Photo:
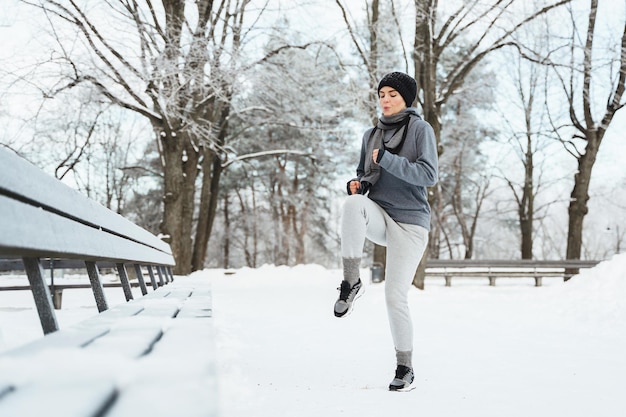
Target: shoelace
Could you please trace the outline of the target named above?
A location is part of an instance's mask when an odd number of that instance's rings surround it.
[[[339,299],[345,301],[350,297],[353,291],[356,291],[356,285],[351,287],[346,281],[343,281],[340,287],[336,289],[340,290],[340,294]]]
[[[402,367],[398,366],[396,370],[396,373],[395,378],[403,380],[410,372],[411,370],[411,368],[406,367]]]

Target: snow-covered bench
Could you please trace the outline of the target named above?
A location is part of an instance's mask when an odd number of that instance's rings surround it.
[[[188,282],[189,278],[181,278],[144,296],[116,306],[78,324],[55,332],[24,346],[0,355],[0,416],[93,417],[134,417],[141,416],[160,417],[215,416],[217,411],[214,340],[211,319],[211,295],[208,283]]]
[[[489,279],[489,286],[495,286],[497,278],[521,278],[534,279],[536,286],[542,286],[542,278],[559,278],[567,280],[580,269],[593,267],[600,262],[596,260],[477,260],[447,260],[433,259],[428,261],[426,272],[426,277],[444,277],[446,286],[451,286],[452,278],[470,278]]]
[[[25,269],[45,337],[0,355],[0,416],[92,417],[134,416],[213,416],[216,412],[215,380],[210,291],[207,284],[184,277],[173,280],[171,268],[174,261],[169,245],[157,237],[52,178],[10,151],[0,148],[0,258],[5,266],[14,263],[13,269]],[[44,267],[52,259],[58,266],[64,262],[85,268],[100,313],[72,327],[59,329],[49,286],[44,276]],[[103,265],[116,269],[127,302],[109,308],[98,269]],[[133,298],[126,267],[133,266],[143,296]],[[143,270],[147,270],[153,291],[147,291]]]
[[[99,273],[98,262],[105,262],[115,264],[126,299],[130,301],[133,297],[125,265],[133,265],[139,272],[141,264],[157,268],[160,274],[169,271],[170,277],[174,260],[169,245],[154,235],[55,179],[7,149],[0,148],[0,258],[22,260],[45,335],[59,329],[48,285],[45,280],[42,263],[42,259],[55,259],[79,261],[84,264],[100,312],[108,308]],[[142,274],[137,275],[142,294],[148,293]]]

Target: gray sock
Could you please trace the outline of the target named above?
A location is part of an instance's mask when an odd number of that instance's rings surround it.
[[[412,351],[400,351],[396,350],[397,365],[401,365],[405,366],[409,368],[412,368]]]
[[[359,270],[361,259],[359,258],[342,258],[343,264],[343,274],[344,280],[348,281],[348,283],[352,286],[358,282],[360,278],[360,270]]]

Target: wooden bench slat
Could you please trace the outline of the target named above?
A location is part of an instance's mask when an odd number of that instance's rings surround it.
[[[121,304],[84,320],[72,327],[77,329],[92,328],[109,328],[113,323],[117,322],[122,318],[135,316],[139,314],[143,311],[144,307],[141,305],[133,303],[129,303],[125,304]]]
[[[139,414],[154,417],[189,416],[217,416],[217,410],[214,330],[209,313],[212,305],[210,290],[196,291],[192,288],[174,287],[170,284],[144,296],[113,307],[67,329],[62,329],[26,346],[0,356],[0,387],[16,388],[0,399],[0,415],[4,416],[2,405],[9,396],[19,394],[13,400],[20,411],[32,412],[36,415],[74,417],[98,416],[103,417],[135,417]],[[72,385],[64,385],[64,394],[58,394],[58,401],[70,401],[69,397],[81,396],[75,409],[62,407],[60,414],[52,414],[24,408],[24,403],[39,391],[26,391],[26,384],[21,384],[21,366],[5,356],[17,354],[15,358],[43,368],[35,374],[64,372],[63,361],[76,357],[79,363],[96,365],[92,370],[90,366],[80,367],[80,373],[70,369],[61,379],[74,382],[83,377],[91,380],[112,379],[116,385],[99,392],[90,391],[85,393],[87,400],[83,400],[83,393]],[[32,386],[41,387],[41,381],[35,375]],[[60,362],[50,363],[50,357],[61,357]],[[46,405],[51,409],[57,405],[57,399]],[[79,408],[85,403],[91,404],[91,409]]]
[[[82,417],[93,417],[98,416],[112,403],[117,393],[115,386],[112,382],[98,380],[66,381],[61,379],[53,381],[35,382],[17,388],[3,397],[0,402],[0,416],[8,416]]]
[[[113,329],[104,336],[96,339],[85,348],[87,352],[100,351],[108,355],[115,356],[121,356],[129,358],[137,358],[149,352],[156,341],[160,339],[163,333],[162,326],[158,324],[149,326],[145,325],[132,328],[121,328]]]
[[[147,231],[85,196],[44,172],[16,154],[4,148],[0,148],[0,166],[4,172],[11,173],[11,175],[0,175],[0,194],[11,195],[12,199],[17,197],[44,207],[49,207],[65,215],[78,219],[89,219],[89,223],[97,227],[112,231],[122,236],[127,236],[138,242],[148,244],[154,248],[166,253],[171,253],[169,245]]]
[[[150,355],[146,360],[146,367],[143,371],[150,374],[155,367],[165,374],[183,374],[189,376],[201,376],[205,374],[213,374],[215,365],[215,343],[214,331],[211,325],[210,319],[177,319],[164,332],[163,336],[154,347]],[[185,355],[180,354],[180,340],[194,340],[192,344],[185,346]]]
[[[189,299],[185,302],[177,316],[178,318],[201,317],[212,317],[212,298],[210,294],[195,292],[190,295]]]
[[[80,348],[89,344],[109,332],[109,329],[105,327],[88,328],[84,326],[79,328],[70,328],[63,331],[58,331],[48,335],[45,338],[36,340],[19,348],[6,353],[8,355],[18,357],[22,356],[24,357],[33,355],[44,350],[55,349]]]
[[[14,255],[39,257],[43,256],[65,258],[76,258],[86,260],[113,260],[123,262],[139,262],[153,264],[173,264],[174,260],[170,254],[137,244],[121,237],[82,224],[0,195],[0,218],[13,219],[9,222],[0,222],[0,255]]]
[[[168,417],[172,415],[197,416],[213,416],[217,414],[217,408],[215,368],[215,345],[214,330],[209,319],[185,319],[178,315],[166,328],[161,338],[148,356],[142,358],[136,377],[129,385],[122,390],[120,396],[106,417],[134,417],[139,406],[146,415],[157,417]],[[176,384],[167,385],[156,383],[154,376],[157,371],[159,375],[167,375],[169,379],[177,380]],[[150,398],[167,396],[168,402],[160,407],[153,407],[154,403]],[[194,340],[191,344],[185,346],[184,355],[181,355],[181,340]]]
[[[85,269],[85,262],[80,259],[57,259],[46,257],[42,257],[41,261],[42,263],[42,267],[47,270],[52,269]],[[10,258],[0,259],[0,272],[19,271],[24,269],[20,255],[20,259],[12,259]],[[98,268],[107,268],[114,269],[116,266],[115,262],[99,261],[97,263]]]

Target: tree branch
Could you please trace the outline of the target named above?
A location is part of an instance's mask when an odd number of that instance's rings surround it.
[[[237,162],[249,159],[253,159],[265,156],[279,155],[288,154],[302,156],[310,158],[312,160],[316,160],[315,156],[308,152],[295,150],[284,150],[275,150],[265,151],[247,154],[235,157],[231,160],[224,161],[222,164],[222,168],[226,168],[236,162]]]

